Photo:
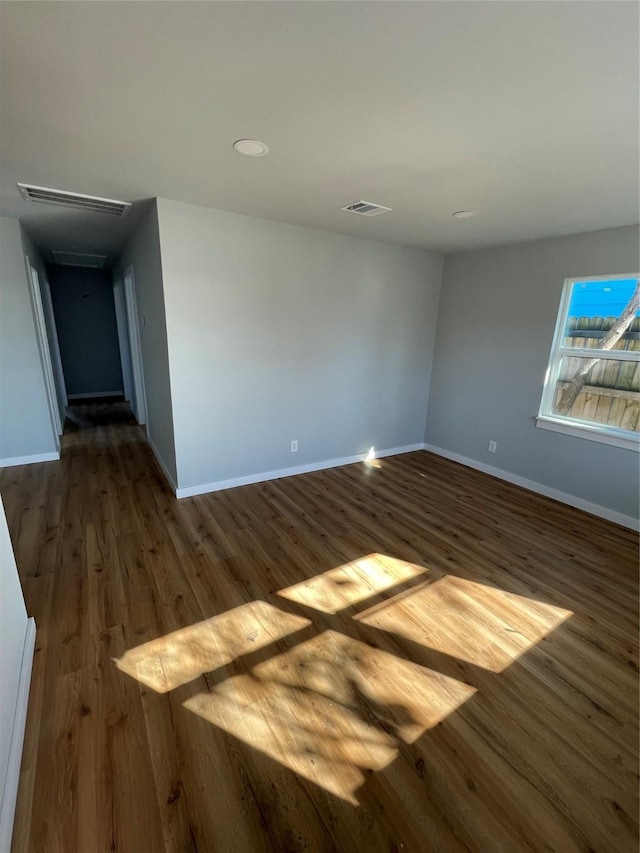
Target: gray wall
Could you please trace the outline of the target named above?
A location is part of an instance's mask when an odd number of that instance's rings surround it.
[[[628,227],[447,256],[445,262],[426,434],[426,442],[624,514],[636,517],[638,509],[638,454],[631,451],[537,428],[534,419],[538,411],[563,284],[566,277],[636,272],[638,268],[638,228]],[[497,454],[489,454],[487,448],[489,438],[498,441]]]
[[[123,393],[123,382],[112,284],[110,271],[79,267],[53,265],[48,267],[49,279],[67,392],[70,398],[74,395],[98,395],[102,393],[117,392]]]
[[[118,275],[123,276],[129,265],[133,266],[138,314],[145,319],[145,325],[139,325],[140,332],[147,410],[147,428],[148,434],[164,464],[175,483],[177,479],[171,389],[169,373],[166,320],[163,292],[163,273],[161,263],[156,202],[137,227],[120,257]],[[203,370],[202,366],[196,365],[195,370]],[[197,411],[192,414],[197,417]]]
[[[375,446],[378,451],[423,442],[442,263],[442,255],[347,237],[160,199],[158,205],[179,486],[183,488],[355,455]],[[299,453],[290,453],[290,440],[299,440]]]
[[[49,410],[42,367],[37,340],[19,221],[0,216],[0,461],[10,458],[57,452],[58,444]]]

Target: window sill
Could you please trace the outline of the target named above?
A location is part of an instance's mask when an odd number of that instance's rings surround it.
[[[605,427],[561,419],[548,416],[537,416],[535,425],[540,428],[569,435],[580,438],[599,442],[631,450],[640,451],[640,437],[631,436],[623,431]]]

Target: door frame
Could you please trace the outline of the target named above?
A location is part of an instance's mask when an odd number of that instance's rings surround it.
[[[59,436],[64,432],[57,398],[53,368],[49,346],[40,287],[40,279],[37,269],[32,266],[28,255],[25,255],[26,269],[29,282],[36,333],[45,383],[45,387],[53,429],[56,440],[57,449],[60,449]]]
[[[52,362],[57,392],[64,409],[68,404],[68,399],[57,330],[55,315],[53,307],[50,284],[46,272],[43,276],[43,286],[44,294],[43,307],[45,315],[45,320],[49,320],[49,327],[51,334],[49,337],[50,351],[52,355]]]
[[[139,322],[135,291],[135,278],[133,266],[129,265],[125,270],[123,275],[127,320],[134,387],[136,400],[136,417],[140,425],[147,425],[147,412],[141,342],[139,328]]]
[[[127,311],[125,297],[124,280],[119,271],[114,271],[112,284],[113,288],[116,319],[125,397],[135,414],[137,409],[133,377],[133,373],[127,317]]]

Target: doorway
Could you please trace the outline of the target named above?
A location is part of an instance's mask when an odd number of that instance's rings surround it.
[[[83,399],[124,397],[124,386],[111,274],[109,270],[78,266],[52,265],[47,267],[63,371],[69,403]]]
[[[103,425],[112,417],[115,423],[132,416],[141,425],[146,424],[146,403],[133,269],[130,265],[124,272],[73,265],[52,264],[39,273],[27,259],[27,266],[51,416],[57,435]]]
[[[61,385],[56,383],[52,358],[51,338],[55,338],[57,346],[57,336],[55,332],[55,321],[52,314],[50,321],[53,325],[52,330],[48,331],[41,288],[40,276],[36,268],[31,265],[29,257],[25,256],[38,345],[45,383],[48,406],[58,451],[60,447],[59,438],[63,431],[63,416],[66,393],[63,378]]]

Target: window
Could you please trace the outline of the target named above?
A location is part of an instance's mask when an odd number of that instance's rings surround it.
[[[569,279],[565,281],[537,425],[544,428],[637,450],[640,446],[640,285],[637,274]]]

